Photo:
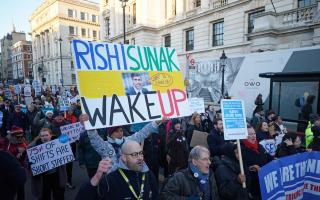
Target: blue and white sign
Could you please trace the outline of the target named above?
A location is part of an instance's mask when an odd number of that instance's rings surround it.
[[[8,99],[12,99],[12,95],[10,90],[9,89],[5,89],[4,94],[5,92],[5,97]]]
[[[0,128],[1,128],[3,124],[3,120],[2,122],[3,118],[3,113],[4,112],[0,111]]]
[[[284,157],[273,161],[262,167],[259,171],[259,179],[262,199],[265,200],[283,199],[288,200],[297,200],[295,199],[311,200],[320,199],[320,152],[313,151],[315,152],[297,154],[290,156]]]
[[[248,135],[247,128],[245,113],[244,102],[241,100],[227,99],[223,99],[221,102],[222,119],[223,123],[224,131],[224,139],[227,140],[246,139]]]
[[[20,94],[20,89],[21,91],[20,85],[14,85],[14,93],[18,95]]]

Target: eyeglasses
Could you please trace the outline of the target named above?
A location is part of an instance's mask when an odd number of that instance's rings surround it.
[[[143,157],[144,156],[144,152],[142,151],[138,152],[136,152],[129,154],[123,154],[125,155],[129,155],[133,157],[133,158],[137,158],[139,156]]]
[[[141,81],[141,79],[137,78],[132,79],[135,81]]]

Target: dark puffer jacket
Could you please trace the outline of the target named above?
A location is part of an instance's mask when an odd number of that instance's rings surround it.
[[[248,195],[247,191],[243,189],[241,184],[237,181],[237,178],[240,173],[240,169],[239,162],[230,158],[226,156],[222,156],[221,160],[216,156],[214,161],[216,166],[215,175],[219,190],[220,195],[222,196],[224,200],[241,200],[248,199]],[[248,169],[245,165],[244,169],[246,177],[246,187],[249,188],[251,187],[250,182],[251,181]]]
[[[203,192],[202,194],[199,184],[199,181],[195,178],[192,172],[189,168],[177,172],[173,177],[172,177],[168,180],[167,184],[166,184],[161,192],[160,197],[160,199],[165,200],[184,200],[189,198],[190,197],[198,198],[203,196]],[[214,200],[220,200],[219,196],[214,174],[211,170],[210,172],[210,176],[209,178],[211,190],[211,199]]]

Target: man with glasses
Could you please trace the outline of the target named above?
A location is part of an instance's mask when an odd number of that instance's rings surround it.
[[[188,168],[178,172],[171,178],[168,181],[164,186],[161,192],[161,199],[166,200],[187,199],[220,200],[217,187],[213,171],[211,171],[210,166],[211,162],[210,157],[210,153],[208,149],[202,146],[195,146],[191,151],[189,155],[189,164]]]
[[[147,200],[154,200],[158,199],[158,187],[157,182],[152,172],[149,170],[144,161],[143,152],[140,144],[132,140],[128,140],[121,146],[121,156],[118,165],[118,169],[106,175],[103,173],[108,173],[111,169],[112,163],[110,159],[107,159],[100,161],[98,169],[96,173],[89,183],[80,189],[76,199],[78,200],[85,199],[105,199],[120,200],[124,199]]]
[[[126,91],[126,95],[135,95],[139,93],[139,92],[143,94],[149,91],[145,88],[143,88],[143,83],[141,75],[138,73],[132,73],[131,76],[133,84],[133,87],[129,87]]]

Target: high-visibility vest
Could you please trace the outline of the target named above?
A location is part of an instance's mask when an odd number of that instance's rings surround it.
[[[314,125],[312,124],[311,123],[309,120],[307,128],[305,131],[305,135],[306,147],[307,149],[309,145],[313,140],[313,132],[311,131],[311,127]]]

